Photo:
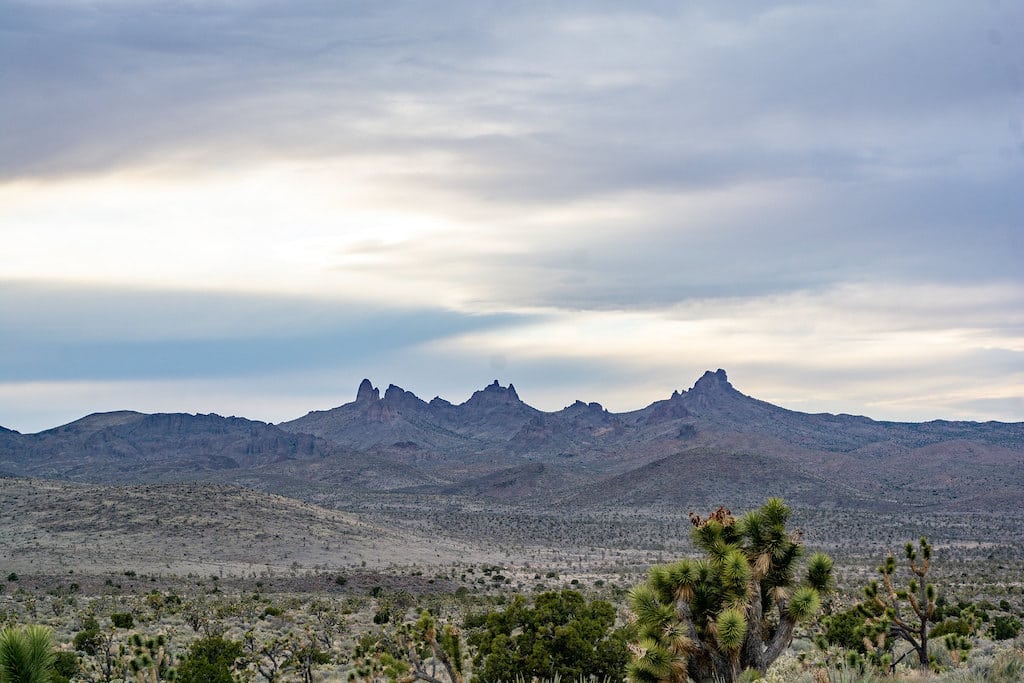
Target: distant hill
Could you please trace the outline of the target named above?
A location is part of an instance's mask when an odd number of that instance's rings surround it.
[[[122,411],[90,415],[63,426],[35,434],[13,436],[9,434],[0,443],[0,472],[92,481],[149,481],[167,478],[180,480],[211,471],[248,468],[282,460],[321,458],[339,449],[334,445],[306,434],[291,433],[269,424],[233,417],[227,418],[216,415],[154,414]]]
[[[943,510],[978,510],[1021,505],[1024,500],[1024,423],[930,421],[926,423],[879,422],[860,416],[799,413],[745,395],[734,388],[723,370],[707,371],[689,390],[679,391],[640,410],[615,414],[596,403],[579,401],[557,412],[542,412],[522,402],[513,386],[492,382],[458,406],[438,397],[428,402],[392,384],[382,393],[365,379],[352,402],[277,425],[218,415],[98,413],[36,435],[0,430],[0,474],[110,483],[147,481],[222,481],[325,503],[371,492],[470,497],[537,504],[568,500],[577,506],[673,504],[682,498],[712,503],[725,497],[757,501],[772,493],[815,506],[852,506],[882,509],[900,505]]]
[[[393,548],[402,548],[406,561],[435,560],[439,555],[451,559],[466,555],[466,548],[450,541],[425,543],[421,537],[344,512],[327,509],[285,497],[254,492],[241,487],[204,483],[110,486],[25,479],[0,479],[0,502],[6,518],[0,529],[0,562],[19,571],[81,576],[93,572],[129,569],[140,572],[214,575],[225,572],[250,576],[272,565],[280,571],[295,561],[309,568],[323,563],[379,566],[394,558]],[[122,575],[118,581],[134,581]]]

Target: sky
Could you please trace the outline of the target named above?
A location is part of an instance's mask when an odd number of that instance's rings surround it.
[[[98,411],[211,412],[277,422],[351,401],[362,378],[459,403],[497,377],[535,407],[553,411],[580,399],[627,412],[689,387],[707,369],[725,368],[737,390],[797,411],[861,414],[888,420],[1024,420],[1024,5],[1006,0],[739,2],[460,2],[0,0],[0,425],[28,434]]]

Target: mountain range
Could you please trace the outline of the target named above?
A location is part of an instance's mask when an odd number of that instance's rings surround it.
[[[382,393],[365,379],[352,402],[277,425],[235,417],[184,414],[96,413],[56,428],[29,435],[0,428],[0,476],[45,478],[108,484],[195,481],[231,483],[317,502],[337,502],[347,497],[371,495],[461,496],[543,504],[555,501],[579,506],[713,504],[727,500],[761,500],[775,494],[809,505],[884,508],[906,506],[947,511],[1003,509],[1020,510],[1024,497],[1024,423],[937,421],[921,423],[882,422],[859,416],[797,413],[745,395],[732,386],[724,370],[708,371],[688,390],[678,391],[639,410],[613,414],[598,404],[579,401],[556,412],[544,412],[522,402],[513,386],[493,382],[457,405],[437,397],[428,402],[392,384]]]

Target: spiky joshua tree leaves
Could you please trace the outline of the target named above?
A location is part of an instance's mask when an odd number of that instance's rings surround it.
[[[786,530],[791,511],[781,499],[771,498],[760,508],[736,519],[723,507],[705,519],[691,514],[693,543],[706,557],[651,567],[647,581],[631,591],[629,601],[638,637],[631,647],[633,658],[627,669],[631,683],[685,683],[688,677],[699,683],[718,681],[733,683],[744,669],[755,669],[763,674],[791,643],[796,625],[814,617],[820,611],[822,596],[832,589],[832,560],[821,552],[810,556],[802,581],[796,579],[798,561],[805,551],[799,533]]]
[[[49,683],[56,655],[53,649],[50,630],[44,626],[32,625],[23,628],[9,627],[0,631],[0,683]]]

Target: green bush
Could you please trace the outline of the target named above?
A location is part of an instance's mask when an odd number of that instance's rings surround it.
[[[132,613],[113,613],[111,616],[111,622],[116,628],[129,629],[133,628],[134,624]]]
[[[71,679],[79,673],[80,665],[78,656],[75,652],[61,651],[56,653],[53,665],[53,672],[51,676],[51,683],[69,683]]]
[[[234,683],[233,670],[235,662],[242,656],[243,651],[241,642],[228,640],[220,636],[210,636],[193,642],[188,653],[183,659],[177,673],[177,682],[182,683]]]
[[[968,636],[972,634],[974,630],[974,626],[971,621],[957,618],[947,618],[933,628],[929,633],[929,637],[936,638],[952,634],[962,636]]]
[[[865,618],[860,609],[854,607],[821,619],[824,629],[823,637],[828,645],[838,646],[844,649],[864,653],[866,649],[863,641],[866,634],[865,627]]]
[[[989,630],[989,634],[993,640],[1008,640],[1016,637],[1021,633],[1022,627],[1021,621],[1014,616],[995,616]]]
[[[101,642],[100,625],[94,616],[87,616],[83,621],[81,630],[74,636],[73,643],[75,650],[93,656],[96,654]]]
[[[622,680],[627,658],[627,633],[622,629],[614,629],[615,609],[609,602],[598,600],[588,603],[579,592],[566,590],[538,594],[532,606],[521,596],[516,596],[504,611],[473,615],[466,619],[465,625],[470,634],[466,641],[477,650],[474,659],[474,680],[483,683],[495,683],[519,676],[560,677],[567,679],[592,676]]]

